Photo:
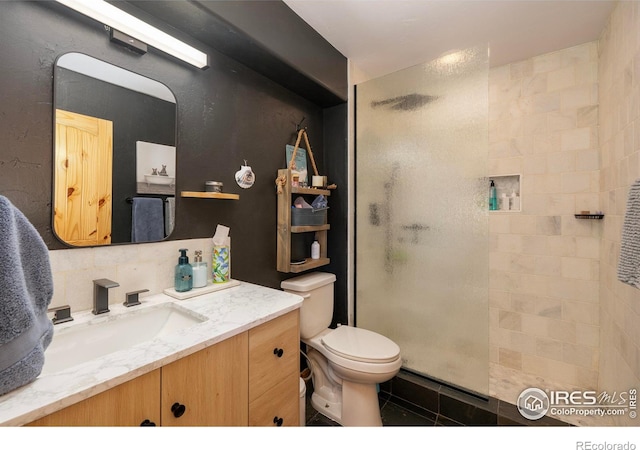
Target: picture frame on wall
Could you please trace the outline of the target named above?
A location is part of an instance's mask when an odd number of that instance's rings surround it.
[[[141,141],[136,141],[136,181],[138,194],[155,194],[175,196],[176,154],[176,147]]]
[[[295,158],[294,165],[292,168],[292,174],[299,174],[299,182],[306,184],[308,183],[307,153],[306,149],[298,147]],[[290,168],[290,164],[293,153],[295,147],[292,145],[286,145],[286,166]]]

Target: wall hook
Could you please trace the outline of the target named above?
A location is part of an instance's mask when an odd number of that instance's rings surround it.
[[[297,124],[296,125],[296,132],[299,132],[301,130],[301,126],[304,121],[307,118],[303,116],[303,117],[299,123]]]

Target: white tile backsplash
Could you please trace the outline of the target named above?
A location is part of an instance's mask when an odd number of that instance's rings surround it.
[[[190,262],[194,261],[194,250],[203,250],[203,260],[211,264],[211,238],[204,238],[153,243],[114,245],[104,247],[76,248],[49,251],[54,283],[54,294],[50,307],[70,305],[72,312],[92,309],[93,289],[93,279],[106,278],[119,283],[120,286],[109,290],[109,304],[123,303],[127,292],[144,289],[149,289],[141,297],[161,293],[166,288],[173,287],[174,279],[174,268],[177,263],[180,248],[187,248]]]

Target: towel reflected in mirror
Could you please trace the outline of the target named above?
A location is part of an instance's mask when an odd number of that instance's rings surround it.
[[[160,198],[142,197],[134,197],[132,200],[132,222],[131,241],[136,243],[162,241],[165,237],[164,201]]]

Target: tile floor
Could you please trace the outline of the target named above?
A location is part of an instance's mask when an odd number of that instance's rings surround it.
[[[437,417],[433,418],[423,416],[392,402],[381,395],[380,402],[383,426],[424,426],[447,425],[460,425],[448,419],[438,421]],[[340,426],[340,425],[316,411],[311,404],[311,396],[313,389],[311,382],[307,382],[306,399],[306,426]]]
[[[613,426],[612,418],[571,416],[557,417],[551,415],[534,422],[523,419],[514,406],[518,396],[524,389],[531,387],[550,389],[564,389],[565,387],[551,384],[541,378],[523,375],[502,367],[492,365],[491,371],[490,394],[491,398],[488,402],[479,400],[433,382],[403,371],[395,378],[383,386],[379,397],[383,426],[463,426],[463,424],[481,426],[491,425],[506,426],[514,425],[545,426]],[[310,400],[313,389],[310,379],[306,384],[306,426],[340,426],[337,423],[317,412],[313,407]]]
[[[545,379],[503,367],[496,364],[490,364],[490,395],[503,401],[515,404],[520,393],[525,389],[532,387],[536,387],[545,390],[580,390],[576,387],[552,383]],[[555,417],[572,425],[579,426],[614,426],[614,422],[613,417],[585,416],[566,416],[560,417],[549,415],[551,417]]]
[[[402,370],[397,377],[381,385],[379,400],[383,426],[536,426],[556,426],[589,425],[585,423],[573,423],[569,421],[560,421],[556,418],[548,416],[536,421],[528,421],[521,416],[514,405],[494,397],[484,400],[410,373]],[[315,410],[311,404],[312,384],[310,380],[306,382],[306,426],[340,426]]]

